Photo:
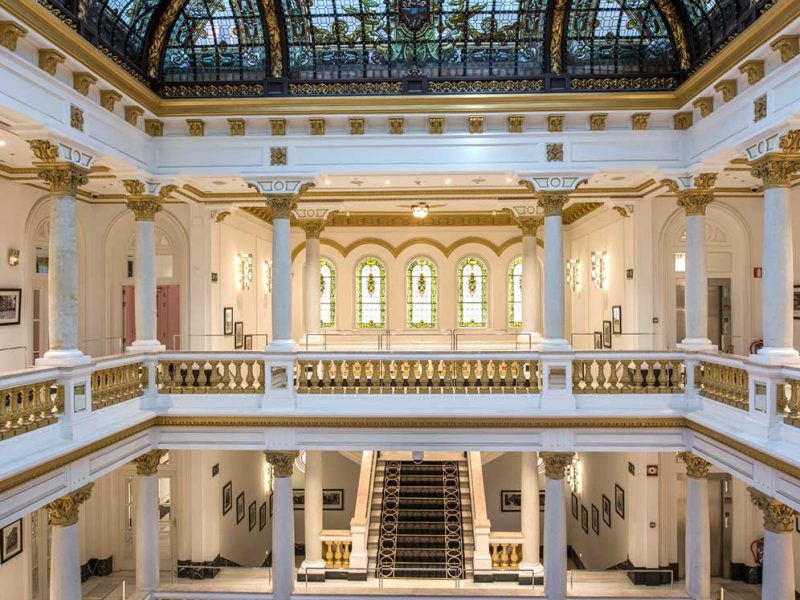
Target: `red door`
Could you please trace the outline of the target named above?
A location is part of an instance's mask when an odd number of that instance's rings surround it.
[[[157,311],[157,338],[169,350],[179,349],[180,343],[180,302],[179,285],[157,285],[156,307]],[[125,285],[123,289],[123,324],[124,346],[128,347],[136,338],[135,317],[135,286]]]

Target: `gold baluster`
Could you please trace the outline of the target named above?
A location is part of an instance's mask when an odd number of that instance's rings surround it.
[[[335,548],[334,555],[334,568],[341,568],[342,564],[342,542],[337,541],[333,543]]]
[[[654,361],[646,361],[647,367],[646,383],[648,392],[655,392],[656,377],[654,371]]]
[[[326,545],[325,560],[325,565],[328,569],[333,567],[333,557],[332,542],[327,541],[323,543]]]
[[[492,565],[493,569],[499,569],[500,565],[499,552],[499,544],[493,543],[490,544]]]
[[[510,565],[510,569],[517,569],[519,562],[519,557],[518,550],[519,546],[516,544],[511,544]]]
[[[606,384],[606,380],[605,369],[608,362],[607,360],[601,360],[597,362],[597,379],[596,377],[597,391],[599,393],[607,393]]]
[[[362,377],[363,370],[362,363],[359,359],[358,361],[352,361],[351,378],[351,384],[353,388],[357,388],[363,390],[365,387],[365,383]]]
[[[610,391],[614,393],[618,392],[619,382],[619,376],[618,374],[620,362],[619,360],[609,361],[610,376],[608,382]]]
[[[246,368],[247,375],[245,381],[245,391],[255,391],[254,382],[255,382],[254,369],[255,361],[246,361],[244,364]]]
[[[501,548],[500,567],[502,569],[508,569],[509,562],[508,551],[508,545],[504,543],[505,544],[501,544]]]
[[[342,563],[345,568],[349,568],[350,564],[351,546],[351,542],[346,540],[343,544],[343,556]]]
[[[633,392],[641,392],[643,385],[644,380],[643,373],[643,369],[644,361],[639,361],[633,360],[634,367],[633,388]]]
[[[531,382],[530,391],[533,393],[538,393],[540,390],[539,376],[540,370],[540,366],[539,361],[530,361],[531,369]]]

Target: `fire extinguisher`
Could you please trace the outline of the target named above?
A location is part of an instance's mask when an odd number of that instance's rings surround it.
[[[764,542],[763,538],[759,538],[752,542],[750,547],[754,562],[758,565],[763,565]]]

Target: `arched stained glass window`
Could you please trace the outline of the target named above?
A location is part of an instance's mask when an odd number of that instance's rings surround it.
[[[386,323],[385,317],[386,309],[385,267],[382,262],[376,258],[370,257],[361,261],[356,269],[357,302],[356,306],[357,314],[357,328],[384,328]]]
[[[682,0],[691,21],[692,36],[695,42],[697,58],[701,58],[729,36],[735,33],[742,14],[750,8],[750,0]]]
[[[336,272],[333,263],[325,258],[320,259],[320,327],[327,328],[335,327],[336,305]]]
[[[88,6],[87,20],[95,24],[101,41],[106,47],[115,51],[136,65],[140,64],[143,56],[144,42],[151,21],[157,8],[161,4],[161,0],[91,0]]]
[[[457,268],[458,288],[457,303],[457,322],[459,327],[487,327],[487,269],[485,264],[481,259],[474,257],[468,257],[460,261]]]
[[[674,72],[678,70],[672,44],[666,25],[653,0],[573,0],[568,17],[566,47],[566,67],[570,74],[640,74]]]
[[[438,293],[437,272],[435,264],[429,259],[421,257],[413,260],[409,264],[407,270],[407,326],[413,328],[435,328],[437,323],[437,297]]]
[[[249,81],[263,79],[266,75],[266,46],[263,31],[262,18],[257,0],[188,0],[169,35],[163,66],[163,76],[166,81]]]
[[[522,257],[516,257],[510,264],[508,272],[508,327],[522,327]]]

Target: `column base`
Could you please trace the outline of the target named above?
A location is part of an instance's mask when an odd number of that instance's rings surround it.
[[[157,340],[135,340],[131,345],[125,348],[125,353],[143,353],[162,352],[166,350],[166,347]]]
[[[298,582],[303,582],[307,581],[312,582],[324,582],[326,578],[325,567],[325,563],[323,560],[315,561],[310,561],[304,560],[298,570],[297,578]]]
[[[763,347],[755,354],[751,354],[749,357],[750,362],[766,365],[795,365],[800,364],[800,354],[795,348],[785,348]]]
[[[84,354],[78,349],[73,349],[69,350],[49,350],[40,358],[36,359],[35,366],[45,366],[66,367],[79,366],[91,363],[91,357]]]
[[[550,338],[543,338],[541,341],[541,352],[572,352],[572,348],[570,344],[566,339]]]
[[[686,338],[676,345],[679,350],[690,352],[698,352],[715,353],[719,352],[718,347],[712,343],[710,339],[704,338]]]
[[[269,342],[265,349],[265,352],[296,352],[296,345],[295,341],[291,339],[285,340],[280,340],[276,339]]]
[[[540,562],[534,563],[530,563],[520,562],[518,566],[519,574],[520,579],[524,577],[530,578],[532,572],[534,578],[542,577],[544,574],[544,565]]]

